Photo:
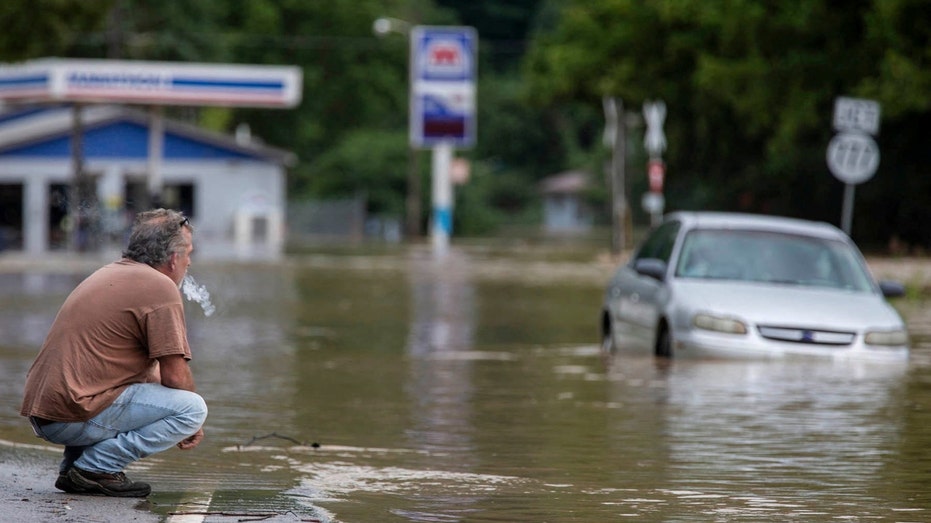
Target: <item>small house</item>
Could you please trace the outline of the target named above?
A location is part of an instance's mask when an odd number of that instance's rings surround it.
[[[573,170],[550,176],[542,180],[539,186],[543,201],[543,223],[544,233],[567,234],[586,232],[592,228],[593,222],[593,210],[584,197],[590,186],[591,181],[588,172]]]

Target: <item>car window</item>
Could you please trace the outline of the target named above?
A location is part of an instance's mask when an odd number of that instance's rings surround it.
[[[668,263],[674,246],[677,234],[682,224],[677,221],[671,221],[663,224],[656,228],[648,237],[641,246],[638,252],[634,258],[634,261],[647,258],[656,258],[664,261]]]
[[[679,277],[734,280],[796,285],[829,287],[860,291],[872,291],[871,278],[861,263],[858,252],[849,244],[839,241],[799,235],[758,231],[722,230],[691,230],[684,239],[675,274]]]

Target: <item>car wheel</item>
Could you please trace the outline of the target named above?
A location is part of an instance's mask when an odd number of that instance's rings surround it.
[[[606,316],[603,321],[602,331],[601,350],[602,354],[606,356],[617,354],[617,348],[613,334],[613,330],[610,319],[609,320]]]
[[[672,358],[672,345],[673,343],[672,336],[667,325],[664,322],[660,327],[657,337],[656,346],[656,357],[668,358]]]

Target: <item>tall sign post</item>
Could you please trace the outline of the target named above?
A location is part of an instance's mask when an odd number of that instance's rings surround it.
[[[432,149],[432,199],[431,236],[435,252],[442,253],[446,251],[452,231],[453,213],[452,205],[453,199],[450,170],[454,147],[472,147],[475,141],[476,121],[476,81],[478,36],[474,28],[449,26],[415,26],[411,32],[410,139],[412,147]]]
[[[833,175],[845,184],[842,214],[842,229],[846,234],[851,235],[855,185],[870,180],[879,166],[880,153],[873,136],[878,135],[880,119],[880,104],[873,100],[839,97],[835,101],[833,120],[833,127],[838,132],[830,141],[827,151],[827,164]]]
[[[645,135],[644,144],[646,150],[649,155],[647,170],[650,191],[644,194],[642,201],[642,208],[651,215],[651,225],[656,226],[660,222],[665,205],[665,200],[663,194],[663,187],[665,172],[665,165],[662,159],[662,154],[666,148],[666,140],[663,130],[663,126],[666,115],[666,107],[663,101],[653,102],[648,101],[643,104],[643,114],[647,126]]]

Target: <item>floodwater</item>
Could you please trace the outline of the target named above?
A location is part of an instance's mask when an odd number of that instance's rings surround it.
[[[257,520],[347,522],[852,521],[931,521],[931,316],[926,299],[914,298],[897,304],[908,319],[915,348],[910,362],[891,364],[797,360],[753,362],[656,360],[621,356],[605,362],[598,352],[597,314],[610,267],[594,253],[509,252],[478,248],[454,248],[439,260],[422,246],[372,253],[332,252],[290,257],[278,263],[196,262],[190,271],[209,294],[215,311],[208,317],[195,302],[187,310],[195,378],[211,409],[204,443],[192,452],[169,451],[134,464],[129,473],[152,484],[151,509],[169,522]],[[17,414],[24,375],[62,299],[89,272],[0,272],[0,441],[41,444]]]

